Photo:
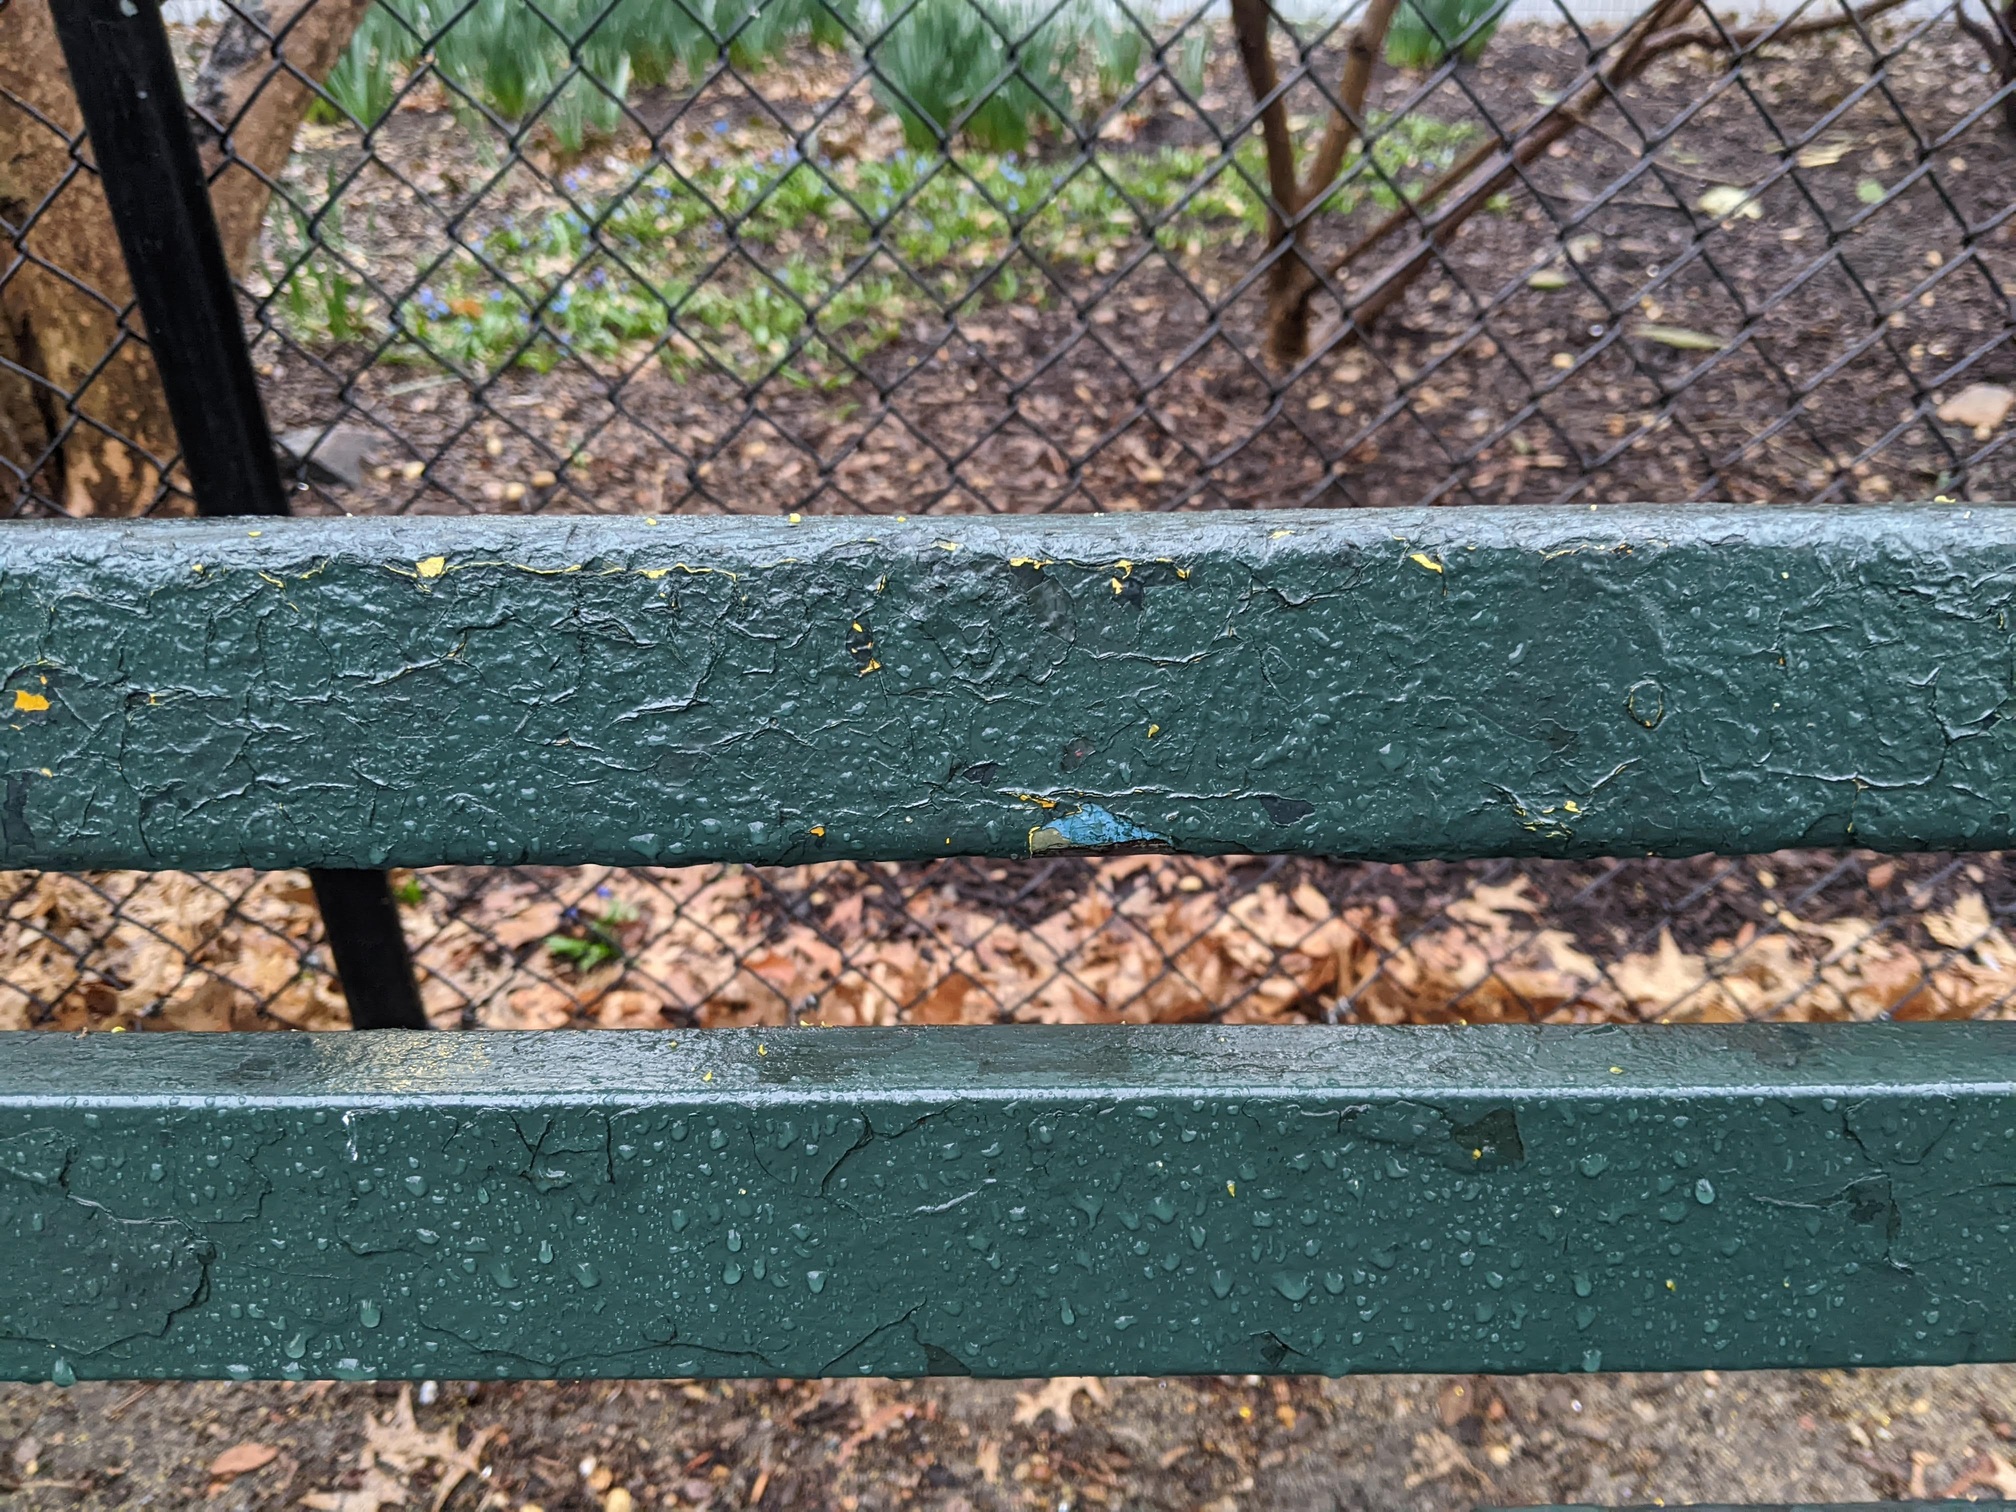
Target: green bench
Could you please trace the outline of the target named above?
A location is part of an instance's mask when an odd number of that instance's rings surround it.
[[[0,864],[19,869],[310,867],[357,1024],[420,1023],[384,866],[1024,857],[1131,847],[1391,858],[1736,853],[1796,846],[1989,851],[2014,841],[2016,512],[1997,508],[1509,510],[1043,521],[289,520],[157,12],[111,0],[74,0],[56,13],[200,507],[218,520],[0,526],[0,642],[8,647]],[[0,1377],[38,1379],[1609,1370],[1923,1364],[2016,1359],[2016,1029],[1967,1025],[1424,1029],[1037,1028],[661,1033],[11,1037],[0,1068]]]
[[[1539,1371],[1935,1363],[2015,1358],[2016,1030],[1971,1024],[1812,1027],[800,1030],[625,1035],[23,1036],[0,1061],[0,1373],[22,1377]],[[0,638],[11,650],[3,865],[22,868],[765,862],[1158,847],[1407,857],[2009,845],[2016,723],[2007,722],[2016,511],[1462,512],[1034,522],[455,520],[24,524],[0,530]]]

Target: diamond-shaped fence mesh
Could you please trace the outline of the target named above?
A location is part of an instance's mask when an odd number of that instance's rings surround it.
[[[1677,0],[1636,8],[1571,0],[1388,0],[1291,10],[1098,0],[172,0],[169,16],[297,512],[1010,512],[1635,500],[1772,502],[2008,497],[2013,480],[2016,38],[2001,15],[1891,0],[1744,15]],[[1137,856],[776,868],[435,870],[394,878],[429,1009],[440,1026],[1061,1021],[1845,1019],[2001,1015],[2016,988],[2016,894],[2001,859],[1792,853],[1768,858],[1412,865]],[[0,0],[0,400],[0,480],[16,514],[177,512],[188,507],[60,58],[34,57],[46,0]],[[0,1026],[335,1027],[343,1018],[309,888],[299,873],[6,877]]]

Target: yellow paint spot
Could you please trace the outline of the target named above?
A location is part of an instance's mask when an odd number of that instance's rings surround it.
[[[851,623],[851,629],[857,633],[865,633],[861,624],[857,621]]]
[[[827,832],[825,826],[821,825],[815,825],[810,828],[809,833],[816,838],[823,838]]]
[[[872,658],[860,669],[859,676],[864,676],[881,669],[882,665],[878,659]]]
[[[1161,725],[1152,723],[1147,727],[1147,738],[1154,739],[1161,729]]]
[[[1677,1291],[1675,1280],[1669,1279],[1665,1283],[1666,1289],[1670,1291]]]
[[[1570,813],[1579,814],[1581,811],[1578,804],[1572,800],[1564,800],[1563,807],[1566,812]]]
[[[1180,567],[1176,569],[1179,580],[1187,581],[1191,576],[1191,569]]]
[[[16,712],[35,712],[46,711],[50,706],[50,701],[46,696],[17,688],[14,693],[14,708]]]
[[[796,525],[802,523],[802,516],[798,513],[793,512],[788,517],[789,523]]]
[[[947,540],[940,540],[933,543],[940,549],[950,553],[955,552],[961,547],[959,542]]]
[[[1270,539],[1280,539],[1292,535],[1292,530],[1285,528],[1274,530],[1270,535]]]
[[[666,576],[671,569],[665,568],[656,568],[652,569],[642,569],[640,574],[648,580],[655,580]]]
[[[264,533],[259,530],[248,530],[247,534],[248,538],[255,539],[260,538]]]
[[[1232,1181],[1228,1180],[1226,1184],[1226,1189],[1229,1195],[1236,1197],[1236,1184]]]
[[[1019,793],[1015,795],[1019,801],[1036,805],[1045,809],[1055,809],[1058,801],[1031,794]]]
[[[437,555],[419,560],[416,564],[416,571],[419,577],[426,579],[439,578],[447,568],[445,557]]]
[[[656,517],[646,517],[645,522],[647,526],[655,526],[659,523]]]
[[[1134,564],[1131,560],[1123,559],[1119,559],[1116,563],[1117,568],[1124,574],[1131,574]]]
[[[1473,1148],[1472,1155],[1474,1159],[1481,1159],[1482,1156],[1482,1152],[1481,1148]]]
[[[760,1042],[757,1047],[757,1053],[761,1056],[767,1056],[767,1047]]]
[[[52,769],[45,767],[40,770],[42,776],[53,778],[55,774]]]
[[[710,1082],[714,1079],[711,1071],[703,1073],[703,1081]]]
[[[1113,592],[1118,595],[1124,592],[1124,587],[1121,579],[1116,577],[1108,579]]]
[[[192,565],[192,571],[198,574],[203,573],[205,569],[203,564],[199,562]]]
[[[283,579],[269,572],[261,570],[258,575],[265,581],[273,586],[282,588],[286,586]]]
[[[1612,1066],[1609,1068],[1610,1074],[1622,1074],[1622,1067]]]
[[[1440,574],[1444,572],[1443,566],[1423,552],[1412,552],[1408,559],[1426,570]]]
[[[1009,565],[1013,568],[1020,568],[1025,567],[1040,571],[1044,567],[1051,564],[1048,560],[1025,557],[1011,558]]]

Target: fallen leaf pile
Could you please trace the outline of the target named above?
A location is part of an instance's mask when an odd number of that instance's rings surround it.
[[[1239,861],[1133,855],[1086,862],[1086,879],[1033,906],[960,886],[928,868],[832,863],[808,867],[426,873],[400,884],[424,996],[437,1024],[516,1028],[928,1023],[1422,1022],[1957,1018],[2004,1015],[2016,990],[2016,947],[1975,891],[1907,919],[1837,916],[1810,923],[1783,909],[1691,951],[1664,929],[1634,950],[1576,937],[1554,923],[1529,877],[1470,885],[1419,921],[1376,892],[1336,901],[1304,874],[1245,883]],[[343,998],[328,975],[312,893],[301,873],[5,876],[0,934],[0,1028],[340,1028]]]

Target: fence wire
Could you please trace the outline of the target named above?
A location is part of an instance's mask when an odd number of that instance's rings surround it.
[[[1610,22],[1495,20],[1489,5],[1450,0],[1264,16],[1271,71],[1235,41],[1256,6],[1177,10],[1092,0],[275,0],[176,25],[193,111],[298,512],[1009,512],[1598,501],[1838,501],[2009,495],[2015,118],[2004,24],[1880,0],[1743,22],[1676,0]],[[1937,1017],[2002,1014],[2016,984],[2015,901],[2001,859],[1800,854],[1765,858],[1419,865],[1146,856],[783,868],[430,870],[397,879],[429,1010],[441,1026],[1054,1021],[1413,1021]],[[44,0],[0,0],[0,477],[17,515],[185,512],[188,500],[62,69],[39,54]],[[4,877],[0,1026],[335,1027],[343,1012],[300,873]],[[1334,174],[1308,183],[1331,135],[1346,139]],[[1355,93],[1351,43],[1379,62]]]

